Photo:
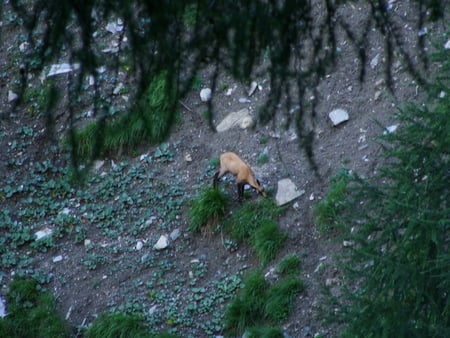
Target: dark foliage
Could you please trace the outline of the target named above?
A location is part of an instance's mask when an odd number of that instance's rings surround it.
[[[0,15],[6,6],[12,6],[18,17],[15,23],[24,27],[26,39],[30,47],[21,62],[17,76],[21,83],[20,97],[16,104],[20,103],[27,85],[27,74],[40,72],[51,63],[63,59],[72,64],[80,63],[80,70],[69,74],[66,88],[67,102],[66,113],[73,136],[77,127],[75,117],[84,79],[90,74],[94,79],[94,89],[89,98],[93,107],[93,112],[100,125],[110,118],[108,111],[113,93],[105,85],[98,70],[101,65],[116,71],[125,63],[135,80],[132,105],[137,104],[153,78],[163,70],[167,70],[167,92],[176,94],[171,104],[173,109],[165,116],[168,127],[175,122],[174,110],[178,102],[190,89],[198,71],[206,65],[214,65],[211,81],[212,90],[216,89],[218,73],[228,73],[245,82],[260,71],[269,74],[271,91],[259,115],[262,123],[272,122],[281,102],[288,124],[295,124],[303,147],[313,164],[312,144],[317,96],[316,88],[321,78],[333,70],[336,58],[336,31],[342,28],[354,47],[360,60],[360,79],[364,80],[368,43],[368,34],[375,28],[385,39],[386,79],[392,89],[391,69],[395,58],[400,57],[418,81],[423,82],[421,67],[413,63],[413,58],[419,51],[423,67],[426,63],[423,36],[418,35],[415,50],[404,47],[402,24],[384,0],[366,1],[368,16],[357,25],[347,21],[340,9],[354,1],[339,0],[233,1],[142,1],[99,1],[43,0],[30,1],[12,0],[0,6]],[[101,50],[95,33],[99,25],[120,18],[124,27],[118,39],[118,52],[105,55]],[[427,20],[438,20],[448,7],[447,1],[414,0],[416,17],[412,19],[418,31],[423,28]],[[46,119],[50,127],[59,116],[49,108]],[[214,109],[212,100],[207,108],[211,128]],[[102,144],[102,132],[97,132],[98,144]],[[163,136],[167,136],[171,128],[163,128]],[[77,159],[75,150],[72,155],[76,166]],[[48,107],[54,107],[53,96]],[[313,101],[306,100],[313,95]]]

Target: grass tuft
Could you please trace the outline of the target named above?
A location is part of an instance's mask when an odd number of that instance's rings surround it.
[[[0,320],[0,337],[7,337],[69,337],[69,332],[62,318],[60,318],[56,311],[56,304],[54,298],[50,293],[39,290],[39,286],[37,281],[33,279],[16,279],[10,283],[10,289],[6,297],[8,306],[8,315],[4,318]]]
[[[189,213],[189,230],[193,232],[199,232],[202,230],[211,232],[213,226],[217,224],[224,215],[229,202],[229,197],[219,189],[207,188],[201,193],[193,203]]]
[[[300,271],[301,263],[299,258],[295,255],[289,255],[282,259],[279,263],[277,267],[276,272],[281,275],[294,275],[299,273]]]
[[[262,224],[256,229],[251,238],[252,248],[256,253],[259,258],[262,265],[265,266],[272,260],[273,260],[281,248],[284,242],[286,235],[282,233],[278,230],[277,224],[273,221],[267,219],[262,221]]]
[[[175,101],[175,95],[168,85],[166,72],[161,72],[148,86],[147,88],[138,99],[136,104],[129,112],[118,117],[107,119],[101,123],[97,121],[89,124],[73,135],[72,145],[75,149],[75,154],[81,159],[92,159],[104,154],[108,154],[146,143],[161,143],[168,135],[173,122],[176,118]]]
[[[154,336],[149,333],[149,328],[145,326],[144,322],[140,317],[117,313],[115,314],[110,314],[106,315],[104,314],[97,318],[95,322],[91,325],[85,333],[85,338],[105,338],[126,337],[149,338]]]
[[[304,289],[304,285],[302,281],[295,277],[291,276],[277,284],[272,287],[268,292],[268,299],[265,305],[265,315],[270,321],[275,322],[281,322],[286,320],[292,309],[292,303],[298,293],[302,292]]]

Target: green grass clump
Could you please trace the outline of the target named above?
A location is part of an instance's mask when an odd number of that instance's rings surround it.
[[[273,260],[281,248],[286,238],[286,234],[279,232],[277,225],[274,221],[265,219],[262,223],[254,232],[251,236],[252,247],[255,252],[260,260],[261,264],[265,266],[271,261]]]
[[[150,338],[175,338],[176,336],[167,333],[155,334],[151,332],[150,328],[146,326],[143,320],[138,316],[119,313],[113,314],[101,314],[90,327],[86,330],[85,335],[86,338],[119,338],[123,337]]]
[[[6,296],[8,313],[6,317],[0,320],[0,337],[35,337],[39,338],[56,337],[69,337],[69,331],[62,318],[59,317],[56,311],[56,304],[54,298],[50,293],[39,290],[38,281],[31,279],[18,279],[11,282],[9,286],[9,291]]]
[[[261,226],[265,222],[272,220],[276,220],[281,214],[283,210],[277,206],[271,199],[265,198],[267,199],[261,199],[244,204],[238,209],[234,211],[229,220],[230,233],[234,240],[238,242],[243,242],[246,240],[250,239],[255,230]]]
[[[245,337],[252,338],[285,338],[285,336],[280,328],[274,327],[252,327],[247,330],[245,334]]]
[[[281,275],[294,275],[299,273],[300,271],[301,263],[299,258],[295,255],[289,255],[282,259],[279,263],[276,269],[276,272]]]
[[[261,328],[268,324],[277,325],[287,318],[292,309],[292,302],[296,295],[304,289],[303,282],[292,276],[282,280],[278,284],[270,285],[265,279],[261,271],[257,271],[250,274],[244,282],[244,287],[239,294],[229,305],[225,314],[224,325],[226,332],[234,336],[239,335],[246,331],[256,337],[259,332],[259,337],[278,337],[278,330],[267,328],[260,331],[254,328]]]
[[[92,159],[101,155],[115,152],[142,144],[147,143],[153,144],[162,142],[168,135],[171,127],[174,123],[176,119],[175,98],[173,91],[168,87],[167,76],[167,72],[161,72],[148,86],[146,90],[139,97],[134,107],[127,113],[114,118],[108,118],[102,122],[98,121],[90,123],[81,130],[74,133],[71,138],[71,144],[75,149],[75,154],[81,159]]]
[[[201,194],[195,199],[189,212],[189,230],[193,232],[199,232],[203,229],[210,231],[213,226],[222,218],[229,203],[229,197],[219,189],[211,188],[207,188],[201,192]]]
[[[348,185],[352,178],[352,175],[347,170],[343,169],[331,178],[330,189],[326,197],[314,207],[314,211],[316,215],[316,220],[320,233],[324,234],[330,231],[338,229],[339,227],[337,220],[340,213],[342,213],[345,208],[346,202],[346,197],[348,193]]]
[[[295,277],[291,276],[280,282],[272,287],[268,292],[267,301],[265,305],[265,314],[268,319],[272,322],[277,323],[286,320],[292,309],[292,303],[298,293],[302,292],[304,289],[304,285],[302,281]]]

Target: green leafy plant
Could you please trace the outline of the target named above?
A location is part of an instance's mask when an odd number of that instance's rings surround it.
[[[224,216],[226,208],[229,202],[228,196],[219,189],[207,188],[201,192],[199,196],[194,201],[189,212],[189,229],[194,232],[198,232],[206,227],[210,231],[213,226]]]
[[[8,314],[5,318],[0,319],[0,336],[13,338],[16,337],[69,337],[69,332],[62,318],[60,318],[56,311],[56,306],[54,298],[50,293],[40,290],[37,281],[32,279],[16,279],[10,283],[9,290],[7,294]]]

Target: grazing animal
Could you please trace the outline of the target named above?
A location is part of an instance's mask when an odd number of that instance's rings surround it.
[[[264,190],[259,181],[255,179],[252,171],[249,165],[244,162],[239,156],[232,152],[225,152],[220,157],[220,170],[214,174],[213,186],[216,187],[219,179],[228,173],[233,174],[236,178],[237,185],[238,191],[238,200],[241,201],[243,196],[244,188],[245,184],[249,185],[255,189],[264,197],[266,197]]]

